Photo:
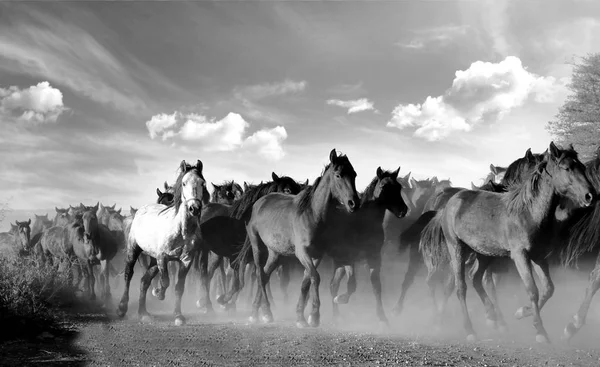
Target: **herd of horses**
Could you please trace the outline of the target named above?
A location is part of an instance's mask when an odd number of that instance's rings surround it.
[[[36,214],[34,223],[16,221],[9,232],[0,234],[0,243],[11,245],[21,257],[35,257],[44,266],[65,266],[76,285],[83,284],[90,297],[95,300],[95,270],[99,275],[99,287],[104,305],[111,306],[110,279],[124,278],[124,290],[116,311],[121,318],[128,312],[130,283],[137,263],[142,271],[138,308],[140,319],[151,318],[146,309],[146,294],[152,284],[152,294],[160,300],[164,299],[171,278],[175,279],[175,325],[186,323],[180,307],[186,278],[192,268],[199,273],[199,298],[196,305],[204,313],[213,312],[210,294],[211,283],[216,289],[216,302],[234,312],[238,295],[249,275],[254,293],[250,323],[273,321],[269,281],[273,272],[278,271],[286,300],[291,268],[300,266],[304,270],[296,310],[297,327],[316,327],[320,324],[319,265],[324,258],[332,260],[333,274],[330,284],[334,319],[339,316],[338,304],[347,304],[356,289],[355,264],[366,260],[375,299],[377,317],[384,325],[388,322],[382,301],[381,269],[383,252],[387,246],[406,251],[410,260],[393,313],[401,313],[407,293],[418,271],[425,265],[437,322],[441,322],[448,299],[455,290],[462,309],[464,328],[469,341],[476,339],[466,303],[466,273],[471,278],[473,287],[483,303],[488,324],[502,330],[507,327],[495,292],[502,275],[515,269],[522,280],[531,303],[516,310],[516,318],[532,316],[538,342],[550,342],[539,313],[555,291],[549,268],[559,266],[578,266],[590,272],[589,282],[580,308],[563,332],[568,340],[583,326],[592,298],[600,286],[600,204],[596,199],[600,186],[600,149],[595,159],[582,164],[572,146],[565,148],[551,143],[545,153],[533,154],[530,149],[507,167],[492,166],[483,186],[467,188],[453,187],[449,180],[428,179],[416,180],[409,175],[399,178],[399,170],[387,171],[377,168],[373,179],[361,194],[355,187],[356,173],[348,157],[332,150],[322,174],[311,184],[273,173],[270,181],[242,187],[233,181],[213,186],[212,194],[208,193],[201,160],[192,165],[182,161],[174,184],[157,190],[157,202],[133,209],[127,217],[113,206],[79,204],[63,209],[57,208],[54,220]],[[347,280],[346,293],[337,294],[344,276]],[[443,287],[442,304],[437,303],[436,287]],[[311,304],[308,319],[304,315],[310,293]],[[532,271],[537,273],[541,286],[539,292]]]

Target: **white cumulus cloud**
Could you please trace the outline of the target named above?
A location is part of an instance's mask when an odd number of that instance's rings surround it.
[[[160,114],[153,116],[146,124],[151,139],[160,138],[164,141],[171,139],[178,139],[185,142],[193,142],[196,146],[204,151],[234,151],[242,147],[256,152],[263,157],[274,160],[280,159],[285,155],[282,144],[287,138],[287,133],[284,127],[278,126],[272,129],[262,129],[246,137],[247,130],[251,125],[239,114],[231,112],[220,120],[212,119],[200,114],[192,113],[186,114],[176,111],[172,114]]]
[[[349,100],[345,101],[337,99],[331,99],[326,102],[329,105],[333,105],[349,109],[347,112],[349,114],[370,110],[374,110],[374,106],[372,102],[365,98],[354,100]]]
[[[258,152],[258,154],[269,160],[281,160],[285,155],[282,145],[283,141],[287,138],[287,130],[282,126],[278,126],[272,129],[259,130],[247,138],[244,143],[244,147],[249,148]]]
[[[63,93],[58,89],[50,86],[49,82],[45,81],[25,89],[21,89],[15,86],[11,86],[8,88],[0,88],[0,114],[15,117],[19,120],[36,123],[56,122],[58,117],[67,109],[63,103]]]
[[[392,113],[392,117],[386,126],[401,129],[412,127],[416,129],[414,135],[430,141],[441,140],[456,131],[469,131],[479,122],[493,122],[501,120],[503,116],[515,108],[522,106],[530,97],[538,103],[545,103],[553,101],[556,95],[564,86],[564,81],[557,82],[553,77],[543,77],[527,71],[517,57],[510,56],[497,63],[479,61],[475,62],[466,70],[457,71],[451,87],[441,96],[433,97],[429,96],[422,104],[401,104],[395,107]]]

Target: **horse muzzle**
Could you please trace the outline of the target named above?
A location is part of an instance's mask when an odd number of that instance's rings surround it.
[[[195,199],[193,200],[188,201],[187,206],[188,212],[193,216],[200,216],[202,209],[202,204],[200,200]]]

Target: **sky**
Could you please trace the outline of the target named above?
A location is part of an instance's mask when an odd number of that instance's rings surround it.
[[[8,202],[12,209],[31,210],[81,203],[138,207],[156,201],[156,188],[173,182],[180,162],[202,160],[208,185],[232,179],[239,183],[269,180],[272,172],[311,182],[320,174],[333,147],[348,156],[358,174],[356,187],[362,190],[374,176],[378,166],[422,179],[430,177],[450,178],[455,186],[470,187],[470,182],[481,183],[491,164],[507,165],[529,149],[542,153],[553,139],[544,128],[566,98],[573,58],[600,50],[600,1],[456,1],[410,2],[406,1],[296,2],[289,1],[106,2],[76,2],[0,2],[0,202]]]

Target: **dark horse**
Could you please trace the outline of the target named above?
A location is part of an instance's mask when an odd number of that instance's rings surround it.
[[[301,287],[301,291],[296,310],[298,327],[318,326],[320,322],[320,303],[319,290],[320,278],[317,268],[328,245],[324,231],[333,218],[339,215],[336,206],[339,202],[351,213],[359,209],[360,201],[355,186],[356,173],[348,158],[344,155],[338,156],[334,148],[330,153],[330,162],[325,168],[322,176],[316,179],[312,187],[308,187],[295,196],[275,193],[264,196],[255,203],[252,209],[252,215],[247,226],[247,230],[255,264],[257,268],[259,288],[253,306],[250,322],[255,323],[258,319],[259,308],[263,305],[263,322],[272,322],[273,318],[266,290],[270,275],[277,266],[280,256],[296,256],[305,269]],[[307,323],[304,315],[309,289],[312,289],[312,309]],[[243,259],[248,249],[247,242],[239,257]]]
[[[150,204],[139,208],[133,220],[128,238],[126,263],[125,268],[125,288],[117,312],[118,316],[123,317],[127,311],[129,298],[129,289],[135,263],[142,252],[146,253],[153,258],[150,267],[142,277],[141,282],[138,313],[141,318],[150,318],[146,308],[146,294],[152,280],[158,273],[160,277],[160,286],[152,291],[159,300],[164,300],[166,289],[170,284],[167,266],[169,261],[174,260],[180,263],[177,282],[175,286],[175,325],[181,325],[185,323],[185,319],[181,313],[181,300],[184,290],[186,277],[191,265],[194,254],[197,249],[197,236],[202,210],[202,200],[205,190],[205,181],[202,173],[203,165],[199,159],[194,167],[181,161],[179,175],[174,186],[174,201],[168,206],[160,204]]]
[[[560,149],[551,142],[548,153],[525,182],[510,188],[508,193],[501,194],[483,191],[463,190],[451,197],[445,207],[439,211],[423,231],[421,246],[433,248],[432,253],[442,253],[439,249],[446,244],[449,251],[452,268],[457,284],[457,296],[461,305],[468,340],[475,340],[475,334],[468,312],[466,302],[465,261],[470,252],[474,252],[479,265],[473,277],[473,284],[485,307],[488,321],[496,322],[495,308],[482,285],[482,276],[493,257],[511,257],[515,264],[531,300],[531,308],[537,333],[536,338],[537,342],[548,342],[549,338],[543,325],[539,312],[550,297],[553,289],[546,257],[552,244],[555,211],[560,199],[569,199],[574,207],[589,207],[594,201],[595,190],[585,175],[585,167],[579,160],[575,151],[571,149]],[[540,297],[532,273],[532,261],[543,287]],[[440,260],[444,261],[443,253]]]
[[[381,296],[381,283],[380,274],[382,257],[381,250],[384,244],[384,231],[382,225],[386,209],[400,219],[406,215],[408,208],[402,197],[402,186],[398,181],[398,173],[400,168],[393,172],[384,171],[379,167],[376,171],[376,176],[361,195],[360,211],[355,214],[349,214],[342,208],[335,208],[339,213],[328,225],[325,236],[330,243],[326,250],[326,254],[333,258],[334,273],[330,283],[330,290],[332,298],[334,319],[339,316],[338,304],[345,304],[356,289],[356,281],[354,273],[354,265],[358,260],[366,259],[370,273],[370,279],[375,297],[377,316],[382,323],[388,323],[383,307]],[[346,271],[348,278],[348,287],[347,293],[337,296],[340,282]]]

